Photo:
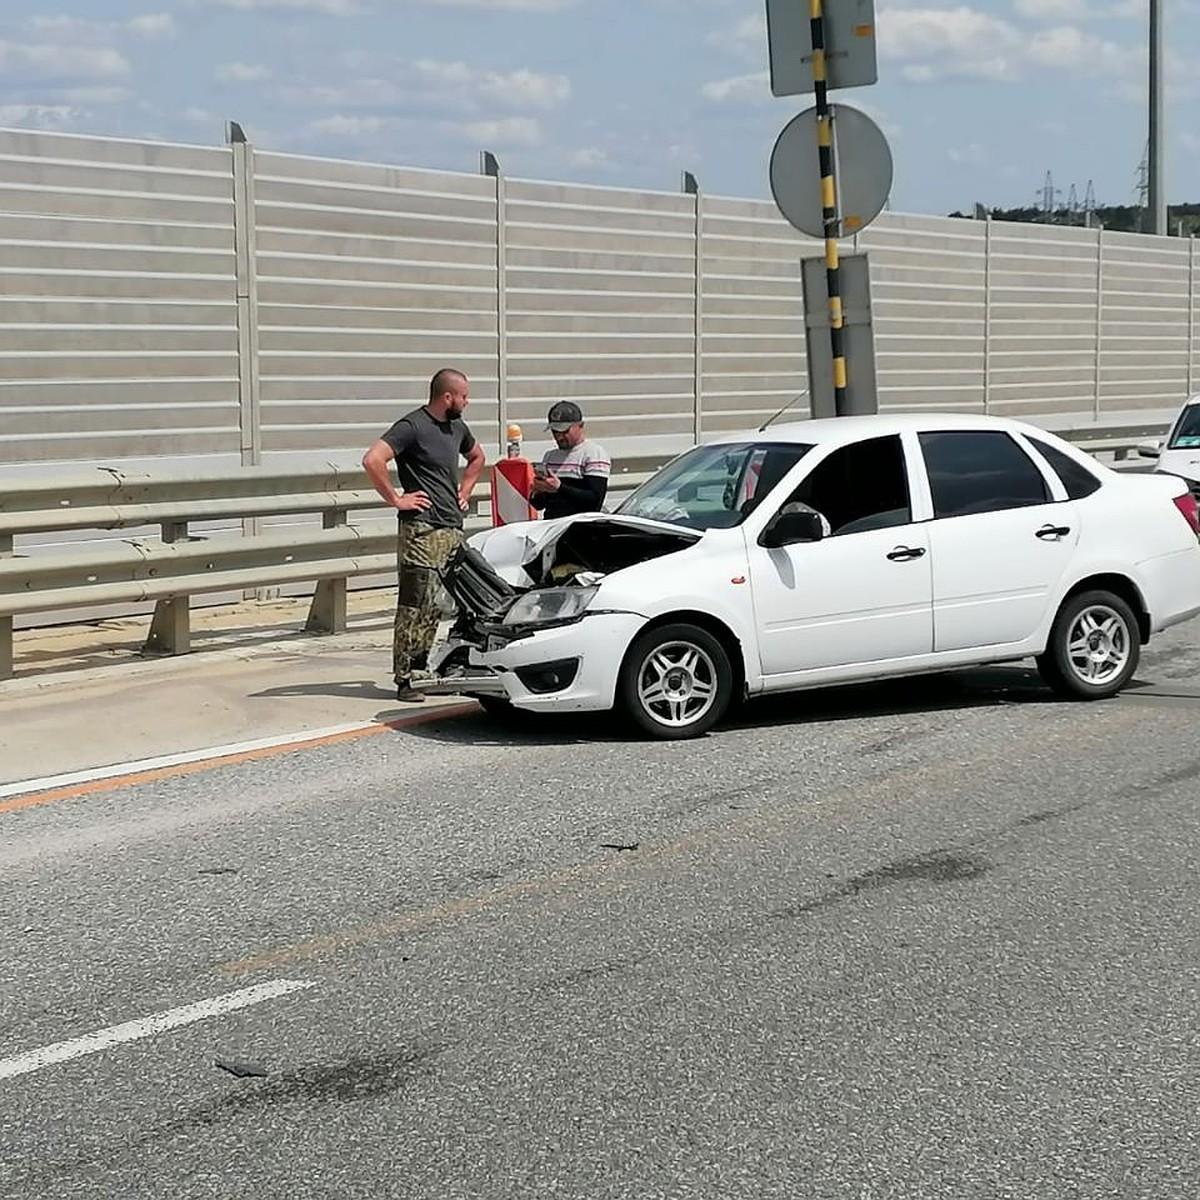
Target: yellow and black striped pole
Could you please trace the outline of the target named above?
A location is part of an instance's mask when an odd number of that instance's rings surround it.
[[[822,0],[809,0],[812,49],[812,67],[814,82],[824,237],[833,374],[835,415],[845,415],[847,376],[843,342],[843,314],[840,290],[838,237],[840,233],[840,221],[837,210],[832,133],[832,119],[828,103],[823,10]]]

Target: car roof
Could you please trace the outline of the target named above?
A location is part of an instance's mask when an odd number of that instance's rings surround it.
[[[763,441],[811,444],[832,444],[909,431],[925,432],[938,431],[995,431],[1018,432],[1046,437],[1047,431],[1022,421],[980,414],[928,412],[898,412],[773,423],[761,431],[746,431],[731,433],[706,441],[715,445]]]

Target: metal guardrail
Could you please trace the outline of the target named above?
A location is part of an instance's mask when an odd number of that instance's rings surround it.
[[[134,475],[103,468],[46,479],[0,483],[0,680],[13,676],[14,615],[114,604],[156,603],[144,649],[149,653],[180,654],[190,651],[190,597],[208,593],[316,581],[304,629],[316,633],[342,632],[346,627],[348,581],[352,578],[395,570],[395,531],[387,524],[368,529],[350,523],[351,512],[369,510],[385,516],[388,511],[359,466],[331,464],[306,469],[240,468],[200,474],[161,473]],[[159,536],[97,542],[80,548],[57,546],[26,555],[13,550],[17,535],[89,530],[137,529],[158,524]],[[613,495],[633,489],[664,459],[631,460],[613,479]],[[261,529],[261,517],[322,515],[321,529]],[[481,513],[490,511],[490,487],[482,480],[466,527],[473,532],[491,523]],[[193,523],[236,519],[244,524],[227,532],[193,534]]]
[[[13,622],[14,615],[113,604],[156,602],[145,647],[148,652],[183,654],[190,649],[190,597],[209,593],[312,581],[316,583],[304,629],[316,633],[342,632],[346,627],[348,580],[394,570],[395,536],[391,527],[364,528],[349,523],[354,511],[387,511],[359,466],[330,464],[314,469],[239,468],[200,474],[128,474],[104,468],[47,479],[0,483],[0,680],[14,673]],[[1163,435],[1162,422],[1056,429],[1091,453],[1112,454],[1122,466],[1141,440]],[[79,530],[120,530],[158,524],[160,537],[101,541],[79,548],[53,547],[30,554],[14,553],[15,536]],[[651,475],[670,457],[659,455],[624,460],[610,482],[610,499],[616,501]],[[262,529],[261,517],[321,514],[323,527],[295,530]],[[481,480],[475,510],[466,523],[469,533],[489,525],[489,486]],[[227,532],[192,534],[192,523],[239,518],[243,526]]]

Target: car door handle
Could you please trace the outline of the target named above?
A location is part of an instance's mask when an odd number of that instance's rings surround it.
[[[1070,527],[1062,526],[1046,525],[1035,532],[1037,537],[1044,540],[1053,539],[1060,539],[1070,533]]]
[[[918,558],[924,555],[926,551],[923,547],[905,547],[901,546],[888,553],[886,556],[890,561],[907,561]]]

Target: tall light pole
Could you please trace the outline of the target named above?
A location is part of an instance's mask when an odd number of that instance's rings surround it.
[[[1162,0],[1149,0],[1149,106],[1148,191],[1147,200],[1148,232],[1161,235],[1167,234],[1167,212],[1164,187],[1163,134],[1163,93],[1162,60],[1163,41],[1161,15]]]

